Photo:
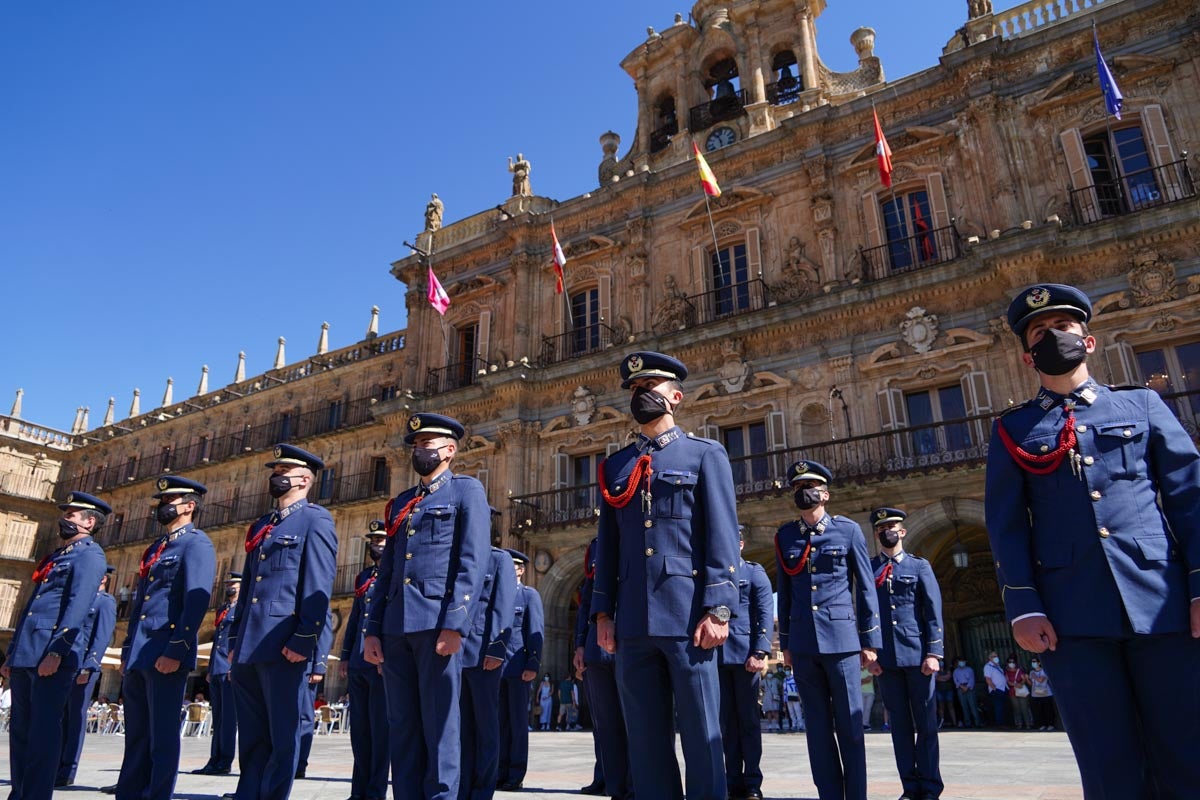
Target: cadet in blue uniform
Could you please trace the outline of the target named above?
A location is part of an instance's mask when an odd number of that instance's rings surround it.
[[[867,790],[860,670],[873,664],[882,643],[874,581],[862,528],[851,519],[826,513],[832,472],[812,460],[793,463],[787,472],[801,517],[778,528],[776,540],[779,636],[786,664],[791,665],[804,710],[810,765],[820,800],[866,800]]]
[[[80,492],[71,492],[59,509],[65,512],[57,522],[60,546],[40,561],[32,576],[34,590],[18,619],[1,673],[11,687],[10,734],[9,733],[11,799],[16,800],[48,800],[52,794],[62,748],[62,719],[72,684],[84,660],[88,642],[81,634],[106,568],[104,552],[92,537],[100,530],[112,508],[97,497]]]
[[[386,544],[386,521],[373,519],[366,535],[369,564],[355,578],[355,598],[345,626],[339,670],[343,679],[348,679],[350,706],[354,719],[350,731],[351,746],[354,760],[352,775],[350,800],[382,800],[386,797],[389,760],[387,710],[381,667],[365,662],[363,655],[363,642],[369,610],[376,598],[378,566]]]
[[[461,743],[462,761],[459,794],[459,800],[490,800],[497,789],[500,741],[498,700],[500,680],[508,642],[511,637],[517,582],[512,559],[508,551],[493,547],[474,614],[475,618],[470,635],[463,640],[462,658],[463,666],[461,700]]]
[[[125,740],[124,758],[115,791],[118,800],[170,800],[176,782],[180,753],[179,717],[188,675],[196,666],[198,632],[208,607],[216,570],[215,551],[208,536],[192,524],[208,489],[198,482],[179,476],[164,476],[157,481],[155,518],[166,530],[142,555],[122,652]]]
[[[774,610],[771,582],[764,569],[756,563],[739,559],[736,576],[739,594],[737,607],[729,625],[729,636],[718,651],[721,698],[721,727],[725,758],[725,771],[730,800],[762,800],[762,741],[759,699],[761,675],[770,653]],[[744,550],[744,526],[739,525],[739,548]]]
[[[62,754],[54,787],[63,787],[73,785],[86,731],[88,710],[96,684],[101,674],[101,661],[111,641],[116,621],[116,599],[107,592],[108,575],[115,571],[114,567],[108,566],[80,636],[87,641],[84,659],[70,693],[63,719],[63,731]]]
[[[587,548],[584,561],[584,577],[576,623],[574,665],[577,673],[581,673],[592,716],[594,741],[600,767],[591,784],[580,789],[584,794],[607,795],[614,800],[626,800],[633,797],[633,784],[629,761],[629,747],[625,720],[616,679],[615,656],[598,646],[595,623],[590,619],[590,607],[594,588],[596,539],[592,538]]]
[[[490,512],[483,485],[475,478],[453,474],[449,468],[465,429],[455,420],[438,414],[420,413],[410,417],[404,443],[412,446],[411,462],[420,482],[389,501],[386,512],[388,540],[376,580],[378,601],[371,604],[363,653],[368,662],[383,665],[388,712],[393,787],[396,798],[421,797],[430,800],[456,800],[460,781],[460,697],[463,638],[470,634],[490,551]]]
[[[306,698],[310,664],[327,621],[336,565],[337,539],[332,518],[327,510],[306,500],[316,473],[325,468],[322,459],[293,445],[281,444],[274,449],[268,488],[278,507],[250,526],[245,541],[246,560],[231,641],[232,676],[238,720],[239,780],[236,793],[238,800],[284,800],[290,793],[298,762],[298,736],[302,698]]]
[[[544,637],[544,616],[542,600],[537,590],[522,583],[529,559],[524,553],[510,549],[518,584],[513,613],[512,633],[509,640],[499,691],[499,711],[501,737],[498,776],[498,789],[505,791],[521,790],[528,764],[529,746],[528,728],[531,684],[540,670],[540,661]]]
[[[215,612],[214,631],[207,679],[212,712],[212,741],[209,760],[204,767],[194,770],[193,774],[226,775],[230,773],[236,752],[237,719],[233,688],[230,677],[230,638],[236,619],[236,607],[241,581],[241,572],[230,571],[224,585],[224,602]]]
[[[608,457],[597,471],[603,497],[598,525],[596,574],[591,606],[600,645],[616,655],[618,684],[626,711],[633,778],[637,795],[658,800],[678,800],[683,794],[674,745],[674,719],[677,712],[686,770],[688,800],[726,800],[720,729],[720,692],[715,649],[726,640],[732,607],[737,605],[737,522],[731,466],[724,448],[715,442],[686,435],[675,425],[674,413],[683,399],[682,384],[688,370],[680,361],[660,353],[638,352],[627,356],[621,363],[622,388],[631,389],[631,412],[641,431],[637,441]]]
[[[1006,412],[996,423],[988,453],[985,517],[1007,614],[1020,647],[1041,654],[1079,766],[1086,798],[1194,798],[1200,782],[1200,762],[1195,757],[1195,742],[1200,740],[1200,692],[1193,690],[1200,667],[1200,458],[1189,436],[1155,392],[1142,387],[1101,387],[1089,375],[1086,359],[1097,347],[1086,326],[1092,311],[1088,297],[1072,286],[1045,284],[1024,289],[1009,306],[1008,321],[1023,346],[1022,362],[1036,371],[1042,387],[1034,398]]]
[[[308,662],[307,681],[300,702],[300,722],[298,731],[297,748],[298,755],[295,779],[303,779],[307,777],[306,773],[317,722],[315,705],[317,696],[323,683],[333,639],[332,619],[330,614],[318,638],[318,645]]]
[[[880,677],[884,703],[889,715],[892,741],[903,790],[900,800],[937,800],[944,787],[940,774],[937,713],[935,697],[935,675],[942,667],[944,648],[941,595],[932,567],[926,560],[905,552],[902,544],[907,532],[902,523],[907,515],[901,509],[877,508],[870,515],[882,552],[871,561],[881,618],[882,646],[871,672]]]

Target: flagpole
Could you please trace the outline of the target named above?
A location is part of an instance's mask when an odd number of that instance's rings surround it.
[[[1115,145],[1113,139],[1111,123],[1112,116],[1108,108],[1108,100],[1104,88],[1103,75],[1097,74],[1097,81],[1100,86],[1102,102],[1105,108],[1106,139],[1109,168],[1116,186],[1119,202],[1124,194]],[[1098,27],[1094,18],[1092,24],[1094,45],[1100,54],[1097,58],[1102,58],[1102,54],[1099,49],[1098,36]],[[1104,214],[1099,207],[1100,199],[1097,191],[1097,211]]]
[[[704,196],[706,207],[706,213],[710,226],[710,230],[714,245],[714,253],[718,262],[718,266],[722,266],[720,252],[720,248],[711,209],[710,196],[707,190],[702,183],[702,191]],[[694,137],[692,142],[694,147],[697,147]]]

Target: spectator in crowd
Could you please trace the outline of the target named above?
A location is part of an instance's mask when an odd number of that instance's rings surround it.
[[[962,713],[962,717],[958,726],[982,727],[982,722],[978,706],[978,701],[975,691],[975,673],[964,657],[959,657],[953,673],[953,680]]]
[[[795,679],[790,667],[786,667],[783,685],[783,696],[786,701],[787,711],[789,722],[789,730],[806,730],[803,718],[801,704]]]
[[[551,714],[553,703],[553,690],[550,676],[547,672],[544,676],[541,684],[539,685],[536,697],[536,701],[540,710],[539,717],[539,729],[543,731],[550,731],[551,719]]]
[[[938,726],[940,730],[948,721],[951,726],[961,727],[962,723],[958,720],[955,708],[955,693],[953,676],[949,670],[943,669],[935,673],[935,691],[938,719]]]
[[[558,685],[558,712],[554,728],[565,731],[571,729],[577,705],[577,692],[575,684],[571,676],[567,673]]]
[[[780,703],[783,678],[782,665],[774,672],[769,672],[762,682],[762,709],[767,722],[767,730],[775,729],[782,733],[782,723],[780,717]]]
[[[1030,702],[1032,706],[1033,724],[1037,726],[1039,731],[1054,731],[1056,724],[1056,708],[1051,685],[1048,676],[1042,666],[1040,660],[1035,657],[1031,664],[1031,670],[1028,675],[1031,694]]]
[[[129,585],[124,585],[118,591],[118,617],[123,618],[127,616],[128,607],[131,596],[131,591]]]
[[[984,667],[984,676],[987,686],[993,714],[993,723],[995,727],[1003,727],[1006,723],[1005,709],[1008,701],[1007,684],[1005,672],[1001,667],[999,656],[994,650],[988,653],[988,660]]]
[[[1005,673],[1014,726],[1019,730],[1023,729],[1032,730],[1033,723],[1030,705],[1030,688],[1027,675],[1020,667],[1014,654],[1010,654],[1007,661]]]
[[[864,730],[872,730],[871,720],[875,697],[875,684],[874,677],[869,670],[864,667],[860,672],[862,703],[863,711],[862,716],[863,726]]]

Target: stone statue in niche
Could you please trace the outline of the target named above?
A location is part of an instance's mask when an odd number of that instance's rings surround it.
[[[1137,251],[1132,260],[1133,268],[1129,274],[1129,284],[1139,306],[1148,306],[1177,299],[1176,279],[1174,267],[1170,262],[1164,260],[1157,251],[1148,248]]]
[[[442,226],[444,211],[444,205],[436,193],[433,193],[425,211],[425,231],[432,232],[439,230]]]
[[[588,387],[578,386],[573,393],[571,403],[572,415],[577,426],[585,426],[589,424],[595,412],[596,402],[594,394]]]
[[[665,280],[666,297],[655,311],[653,325],[655,333],[662,334],[673,331],[681,330],[694,323],[695,314],[694,308],[687,300],[685,294],[678,288],[674,275],[668,275]]]
[[[805,245],[798,237],[792,236],[785,250],[785,259],[782,269],[782,279],[778,286],[773,287],[773,293],[783,302],[793,301],[811,294],[819,281],[815,266],[810,263],[804,255]]]
[[[750,375],[750,364],[742,358],[737,342],[726,340],[722,342],[722,351],[723,365],[716,371],[726,392],[730,394],[742,391]]]
[[[903,340],[918,353],[926,353],[930,351],[937,336],[939,323],[936,315],[928,314],[922,307],[916,306],[908,311],[900,326],[900,330]]]

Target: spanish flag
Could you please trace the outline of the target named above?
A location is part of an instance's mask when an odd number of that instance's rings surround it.
[[[719,197],[722,193],[716,179],[701,152],[693,140],[693,150],[697,163],[701,182],[705,194],[711,197]]]

